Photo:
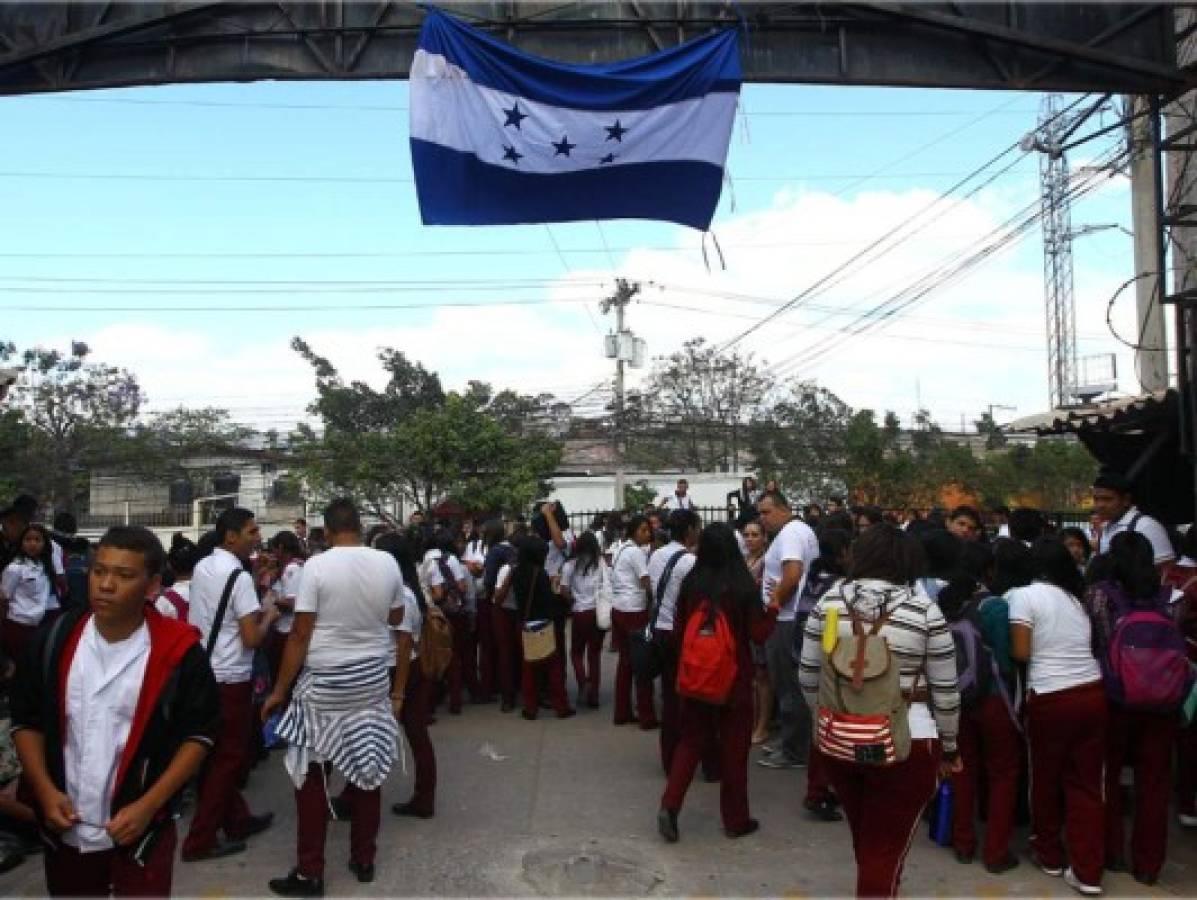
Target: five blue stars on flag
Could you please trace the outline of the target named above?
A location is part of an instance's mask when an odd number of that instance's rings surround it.
[[[500,108],[505,117],[504,128],[513,127],[518,131],[522,131],[522,121],[531,116],[520,109],[518,101],[514,101],[511,108]],[[563,134],[559,142],[549,141],[550,145],[554,148],[554,156],[564,156],[570,159],[572,151],[578,148],[579,144],[570,142],[568,136]],[[607,134],[604,142],[615,141],[621,144],[624,136],[630,129],[622,125],[618,117],[612,125],[603,126]],[[510,144],[504,143],[502,158],[516,166],[527,155],[518,151],[513,142]],[[601,164],[612,164],[618,156],[614,152],[609,152],[597,160]]]

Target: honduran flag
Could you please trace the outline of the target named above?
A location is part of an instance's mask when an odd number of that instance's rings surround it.
[[[611,64],[572,65],[530,56],[435,9],[429,9],[410,71],[410,123],[412,159],[422,219],[427,225],[469,225],[535,223],[622,218],[664,220],[707,230],[718,202],[741,80],[736,30],[722,30],[646,57]]]

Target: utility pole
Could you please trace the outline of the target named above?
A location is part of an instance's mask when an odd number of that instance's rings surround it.
[[[1152,105],[1148,97],[1127,97],[1126,110],[1131,116],[1129,125],[1131,154],[1130,165],[1132,216],[1134,239],[1135,284],[1137,333],[1136,372],[1142,391],[1153,392],[1165,390],[1169,385],[1164,306],[1161,300],[1167,285],[1159,270],[1161,235],[1155,220],[1156,190],[1162,179],[1159,158],[1154,151],[1152,136]]]
[[[625,479],[624,458],[626,451],[625,416],[625,367],[628,363],[634,368],[642,367],[644,359],[644,341],[625,328],[625,309],[640,291],[641,284],[617,278],[615,293],[601,302],[601,310],[604,315],[614,309],[616,316],[616,331],[606,336],[605,344],[606,356],[614,359],[616,364],[614,421],[615,479],[614,491],[615,497],[614,509],[622,509],[624,505]]]

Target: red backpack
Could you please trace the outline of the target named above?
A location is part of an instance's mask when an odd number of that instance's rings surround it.
[[[169,602],[174,608],[176,612],[176,616],[179,621],[187,622],[189,614],[189,602],[182,597],[179,593],[172,588],[168,588],[161,593],[161,597]]]
[[[681,651],[678,664],[676,689],[679,696],[715,705],[724,705],[727,701],[737,673],[737,645],[727,618],[722,610],[712,610],[708,601],[703,600],[696,611],[688,618],[683,635]]]

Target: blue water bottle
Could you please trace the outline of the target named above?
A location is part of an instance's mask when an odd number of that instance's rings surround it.
[[[952,846],[953,796],[951,781],[945,780],[940,783],[933,804],[930,826],[930,837],[941,846]]]

